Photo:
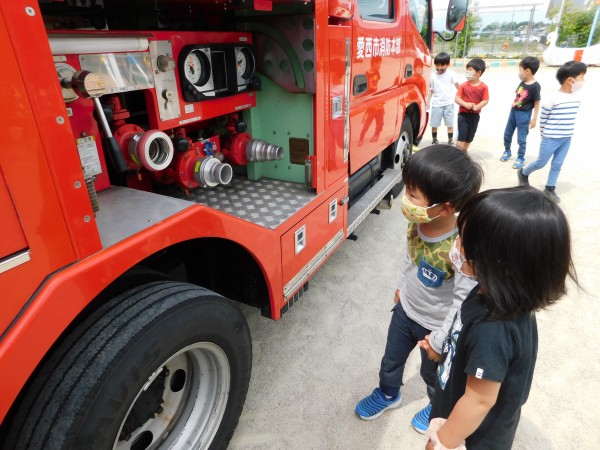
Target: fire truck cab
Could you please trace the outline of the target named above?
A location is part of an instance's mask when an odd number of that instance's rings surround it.
[[[0,296],[3,304],[0,313],[0,447],[8,449],[132,449],[225,448],[242,412],[251,372],[252,355],[250,331],[236,302],[258,307],[264,316],[279,320],[307,289],[309,279],[384,197],[393,198],[402,190],[400,169],[427,125],[426,101],[432,58],[432,5],[427,0],[0,0],[0,50],[3,57],[0,118],[4,135],[0,149]],[[450,1],[446,27],[459,31],[466,15],[466,0]]]

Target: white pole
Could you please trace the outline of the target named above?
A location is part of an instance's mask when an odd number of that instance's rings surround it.
[[[562,18],[563,13],[565,4],[565,0],[562,0],[561,2],[561,6],[559,12],[556,25],[556,39],[558,42],[559,35],[560,25]]]
[[[587,43],[586,45],[587,47],[591,46],[595,29],[598,21],[600,11],[600,7],[599,5],[596,9],[595,15],[593,21],[592,28],[591,28]]]

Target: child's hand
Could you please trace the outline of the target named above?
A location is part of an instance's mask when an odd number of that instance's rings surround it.
[[[431,440],[428,440],[426,445],[425,450],[434,450],[434,446]]]
[[[395,304],[398,304],[400,299],[400,291],[398,288],[395,292],[394,301]]]
[[[531,120],[529,124],[529,129],[531,129],[535,128],[536,124],[536,120]]]
[[[423,340],[419,341],[418,342],[418,346],[424,350],[425,350],[427,354],[429,359],[435,362],[439,362],[440,358],[440,354],[439,354],[430,346],[429,341],[429,335],[427,335]]]
[[[477,111],[481,109],[479,106],[480,105],[474,104],[472,104],[472,109],[473,111]]]

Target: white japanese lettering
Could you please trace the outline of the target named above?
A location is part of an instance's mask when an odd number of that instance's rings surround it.
[[[371,37],[367,37],[366,39],[365,37],[365,57],[371,57],[372,55],[372,39]]]
[[[358,37],[357,42],[357,51],[356,58],[359,59],[363,59],[364,57],[364,37]]]
[[[362,59],[380,56],[401,55],[401,37],[395,37],[391,38],[387,37],[368,37],[358,36],[356,43],[356,59]]]
[[[379,38],[373,38],[373,56],[375,57],[380,55],[380,43]]]

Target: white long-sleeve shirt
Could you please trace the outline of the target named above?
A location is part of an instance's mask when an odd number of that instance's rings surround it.
[[[566,93],[561,91],[557,91],[550,94],[547,98],[542,101],[540,117],[540,128],[542,137],[547,138],[562,138],[571,137],[574,133],[576,117],[581,103],[579,96],[573,93]]]

